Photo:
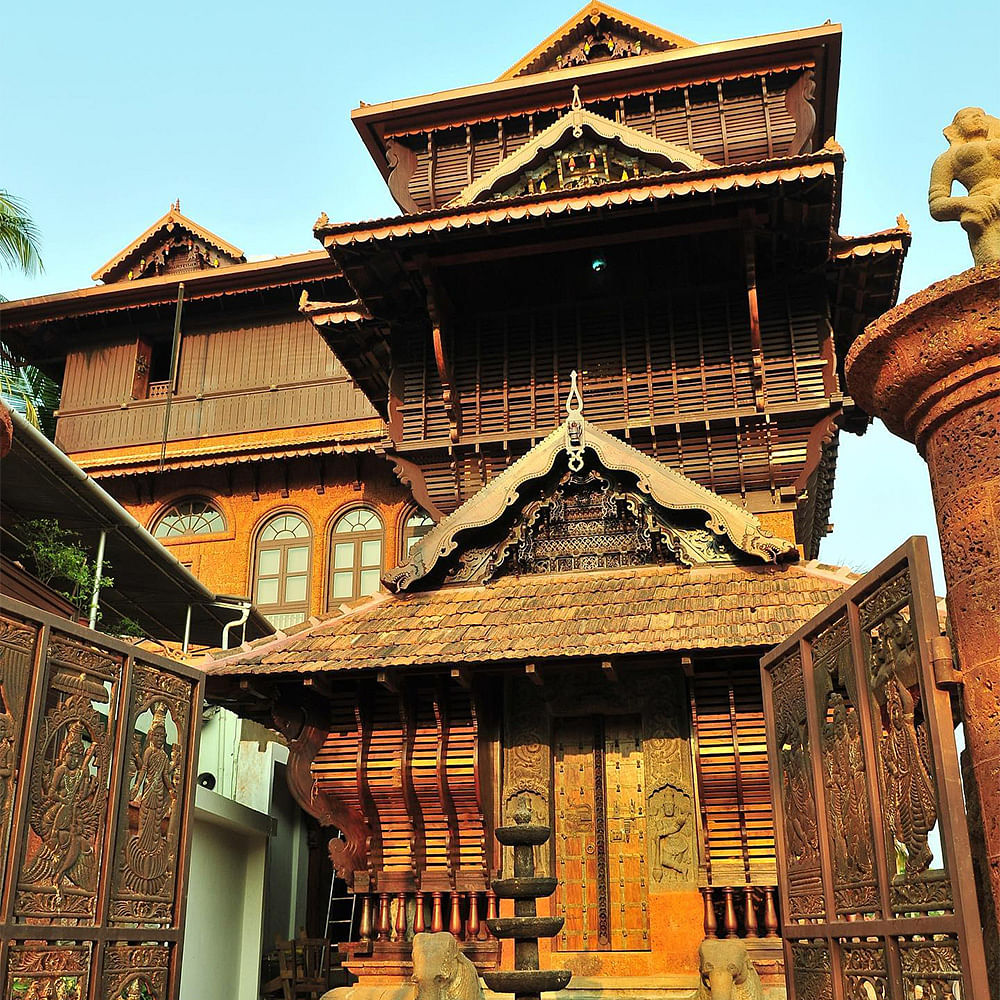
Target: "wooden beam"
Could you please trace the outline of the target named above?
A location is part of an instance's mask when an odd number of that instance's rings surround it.
[[[377,682],[395,695],[400,695],[400,684],[399,679],[395,671],[389,670],[379,670],[377,673]]]
[[[303,678],[303,686],[308,690],[314,691],[324,697],[329,698],[333,697],[334,693],[332,685],[328,677],[314,675]]]
[[[527,677],[536,685],[541,686],[544,684],[543,676],[537,667],[535,663],[527,663],[525,666],[525,672]]]
[[[612,683],[618,683],[619,679],[620,679],[615,666],[610,660],[603,660],[601,663],[601,668],[605,678]]]
[[[464,666],[452,668],[450,672],[451,679],[455,681],[462,687],[466,689],[471,689],[472,685],[472,675],[468,668]]]

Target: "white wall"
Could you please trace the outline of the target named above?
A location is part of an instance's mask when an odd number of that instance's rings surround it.
[[[197,791],[192,844],[180,995],[185,998],[217,997],[229,1000],[258,1000],[263,922],[263,900],[268,838],[273,831],[271,818],[200,787]]]

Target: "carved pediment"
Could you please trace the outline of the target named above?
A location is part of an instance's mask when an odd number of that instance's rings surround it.
[[[141,235],[94,273],[92,277],[107,284],[166,274],[218,268],[246,261],[243,252],[181,214],[178,202],[173,204],[168,212]]]
[[[694,44],[689,40],[602,3],[589,3],[499,78],[504,80],[526,75],[665,51]]]
[[[580,101],[578,88],[574,86],[574,96],[570,110],[516,151],[467,186],[450,204],[457,206],[499,198],[509,198],[561,190],[571,190],[625,182],[672,173],[709,169],[717,165],[689,149],[660,140],[650,135],[587,110]]]
[[[385,585],[395,592],[449,583],[484,583],[503,575],[611,569],[675,561],[685,564],[776,562],[797,555],[793,543],[770,535],[753,515],[584,420],[579,409],[568,406],[568,420],[448,517],[439,522],[411,551],[409,560],[384,576]]]

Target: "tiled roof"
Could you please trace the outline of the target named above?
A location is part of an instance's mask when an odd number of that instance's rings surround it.
[[[503,578],[487,586],[446,586],[438,590],[393,596],[382,594],[291,634],[267,640],[206,668],[210,674],[227,675],[394,668],[421,664],[478,663],[718,649],[769,647],[783,641],[857,579],[857,575],[806,565],[751,567],[724,566],[688,568],[672,565],[613,571]]]

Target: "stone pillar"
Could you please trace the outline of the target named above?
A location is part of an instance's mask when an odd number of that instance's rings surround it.
[[[1000,911],[1000,266],[999,262],[976,267],[927,287],[870,324],[849,352],[846,364],[848,388],[863,410],[882,419],[892,432],[914,443],[928,464],[942,548],[950,619],[964,677],[963,714],[970,764],[979,798],[981,830],[971,830],[973,843],[980,832],[985,856],[978,859],[981,878],[990,888],[979,887],[987,911],[992,893],[993,913],[983,913],[986,926],[993,925],[992,960],[996,962],[996,916]]]

